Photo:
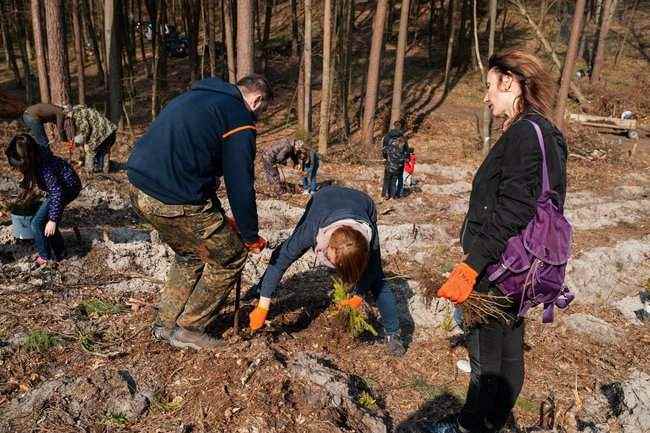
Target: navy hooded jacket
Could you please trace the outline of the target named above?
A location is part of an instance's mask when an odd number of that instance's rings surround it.
[[[381,288],[381,282],[384,277],[382,268],[377,226],[377,214],[374,202],[367,194],[353,189],[336,186],[327,186],[313,194],[301,219],[290,237],[280,246],[274,252],[260,284],[260,296],[271,298],[285,271],[309,249],[315,247],[317,234],[320,229],[342,219],[353,219],[368,224],[372,230],[372,237],[369,248],[369,259],[367,267],[356,287],[355,291],[361,293],[370,289],[376,295]]]
[[[224,177],[229,202],[242,237],[245,242],[254,242],[258,236],[258,219],[255,199],[254,180],[254,162],[256,150],[255,115],[249,110],[238,87],[216,78],[208,78],[195,83],[189,91],[180,95],[169,102],[150,126],[145,135],[137,141],[127,163],[128,179],[136,188],[166,204],[201,204],[212,198],[216,199],[216,183],[219,176]]]

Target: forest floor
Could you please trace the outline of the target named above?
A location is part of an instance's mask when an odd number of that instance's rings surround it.
[[[0,432],[348,432],[417,431],[418,421],[440,419],[461,407],[469,376],[456,368],[456,361],[468,358],[461,331],[452,319],[452,306],[440,300],[427,304],[419,275],[423,268],[444,275],[461,257],[458,234],[468,200],[472,177],[481,160],[476,134],[482,99],[478,73],[465,73],[445,98],[416,104],[423,94],[431,94],[437,78],[425,76],[407,83],[406,107],[425,107],[410,114],[414,126],[408,142],[417,152],[416,184],[402,200],[382,201],[380,194],[383,166],[376,151],[371,156],[339,143],[325,159],[318,178],[364,190],[377,201],[384,266],[398,300],[401,321],[408,350],[403,358],[391,358],[378,338],[353,339],[334,316],[331,304],[331,274],[314,266],[311,252],[292,267],[286,276],[263,331],[252,335],[244,328],[238,336],[232,333],[233,308],[223,310],[213,331],[224,338],[226,346],[214,352],[182,351],[152,340],[149,330],[161,286],[174,254],[135,213],[128,200],[124,165],[135,139],[147,128],[146,109],[133,110],[130,125],[119,134],[110,175],[83,176],[84,190],[66,210],[62,226],[70,257],[51,267],[35,268],[33,244],[14,239],[9,220],[0,222]],[[650,332],[648,316],[650,284],[650,145],[647,98],[634,108],[641,123],[641,139],[634,141],[608,131],[595,131],[571,125],[567,134],[569,143],[567,213],[574,226],[574,247],[566,278],[577,299],[567,311],[558,312],[554,324],[542,325],[539,310],[526,319],[526,382],[515,409],[519,426],[538,426],[541,408],[553,401],[556,426],[567,430],[641,432],[650,414]],[[309,197],[302,195],[271,196],[257,163],[258,207],[262,235],[273,241],[285,237],[298,220]],[[284,82],[270,114],[261,123],[258,149],[293,132],[294,123],[286,111],[293,89]],[[3,159],[0,163],[0,197],[4,203],[18,192],[17,176]],[[271,252],[249,257],[245,270],[243,291],[259,278]],[[608,90],[622,101],[638,101],[639,84],[614,79],[618,86]],[[618,75],[630,77],[647,63],[640,59],[624,58]],[[21,128],[17,121],[0,122],[0,142],[4,143]],[[182,90],[183,67],[172,67],[169,96]],[[241,315],[244,326],[252,305],[244,304]],[[141,100],[131,100],[132,108],[146,104],[145,90]],[[287,168],[288,181],[297,182],[298,176]],[[378,317],[372,303],[367,309],[374,319]],[[629,393],[639,396],[635,407]],[[591,95],[608,94],[601,88]],[[59,146],[55,152],[68,156]]]

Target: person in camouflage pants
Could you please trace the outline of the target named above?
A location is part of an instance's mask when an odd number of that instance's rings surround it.
[[[110,164],[110,150],[116,140],[116,136],[117,126],[95,109],[82,105],[77,105],[66,111],[67,122],[65,122],[66,134],[69,138],[74,136],[74,143],[84,149],[84,165],[87,172],[99,171],[108,172]]]
[[[132,187],[131,200],[139,215],[153,225],[159,233],[161,240],[169,245],[175,253],[175,258],[167,276],[160,300],[156,325],[162,329],[173,329],[176,325],[198,333],[205,333],[206,329],[213,321],[239,279],[247,256],[247,251],[240,237],[229,223],[217,201],[211,201],[204,205],[168,205]]]

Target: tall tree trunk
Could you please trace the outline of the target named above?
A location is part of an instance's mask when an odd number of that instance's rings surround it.
[[[330,99],[331,85],[330,81],[331,73],[331,64],[332,26],[332,0],[324,0],[323,27],[323,58],[322,81],[321,101],[320,112],[319,147],[320,153],[324,154],[327,152],[329,133],[330,107]]]
[[[611,18],[611,14],[612,0],[603,0],[603,4],[601,10],[600,26],[592,63],[591,76],[591,83],[599,82],[602,69],[605,54],[606,44],[606,40],[609,29]]]
[[[182,4],[183,16],[186,27],[188,29],[187,34],[189,41],[190,80],[191,83],[198,79],[198,69],[199,65],[198,58],[198,43],[201,8],[201,2],[193,0],[183,0]]]
[[[31,0],[31,6],[32,24],[34,40],[34,45],[36,53],[36,59],[39,83],[39,90],[41,102],[48,103],[50,102],[49,84],[46,59],[43,35],[43,29],[40,8],[40,0]]]
[[[253,0],[237,0],[237,80],[254,72],[254,51],[253,22]]]
[[[618,63],[620,57],[624,50],[627,38],[629,36],[630,30],[629,30],[633,25],[633,21],[637,14],[636,13],[640,0],[635,0],[630,10],[629,8],[625,13],[626,19],[623,20],[624,22],[623,36],[622,36],[615,56],[614,65],[616,67]]]
[[[304,60],[302,56],[300,57],[298,79],[296,91],[297,97],[296,111],[297,123],[297,129],[302,131],[304,127],[305,121],[305,97],[304,74]]]
[[[299,33],[298,26],[299,28],[298,21],[298,0],[290,0],[291,4],[291,9],[292,31],[292,57],[296,60],[299,56]]]
[[[304,122],[302,126],[306,140],[309,141],[311,136],[312,122],[311,108],[312,60],[312,15],[311,0],[304,0],[304,17],[305,21],[304,28],[303,58],[304,62],[303,78],[304,90]]]
[[[214,10],[212,6],[212,0],[203,0],[203,4],[202,8],[204,16],[206,33],[205,38],[208,49],[209,59],[209,64],[210,76],[216,76],[216,55],[214,33],[213,25],[215,21],[213,14]]]
[[[119,17],[119,0],[105,0],[104,7],[104,15],[107,66],[109,98],[109,108],[110,120],[116,124],[120,124],[122,115],[122,101],[121,40],[119,33],[120,26]]]
[[[448,92],[449,76],[452,64],[455,37],[457,30],[457,25],[458,21],[456,17],[458,7],[457,6],[458,0],[450,0],[449,9],[449,23],[448,27],[449,31],[448,37],[448,41],[446,53],[446,59],[444,75],[444,86],[443,86],[445,95]]]
[[[25,16],[26,12],[21,1],[14,0],[14,9],[16,13],[15,25],[18,42],[21,54],[21,65],[23,73],[25,88],[25,99],[27,104],[31,104],[33,99],[33,90],[30,67],[29,56],[28,52],[29,46],[29,40],[27,32],[27,19]]]
[[[156,117],[160,107],[160,91],[164,85],[162,77],[166,73],[165,68],[166,57],[163,36],[161,30],[164,26],[166,22],[166,0],[161,0],[154,2],[147,2],[147,6],[152,25],[153,76],[152,84],[151,107],[151,112],[152,120]]]
[[[485,156],[491,147],[491,138],[492,118],[488,105],[483,105],[482,122],[482,151]],[[489,27],[490,31],[489,35],[488,60],[494,53],[497,11],[497,0],[490,0],[489,7]],[[487,82],[487,75],[485,79]],[[488,71],[486,70],[486,75]]]
[[[85,73],[84,64],[83,41],[83,32],[81,31],[80,14],[80,7],[79,0],[72,0],[72,16],[75,45],[75,53],[77,65],[78,91],[78,98],[79,104],[85,105]]]
[[[6,9],[4,2],[0,2],[0,27],[1,27],[4,45],[9,64],[16,81],[19,86],[23,86],[24,84],[17,65],[16,56],[13,45],[13,41],[11,37],[10,25],[7,18],[10,15],[7,9],[12,7],[8,3]]]
[[[349,101],[351,74],[351,70],[350,66],[351,60],[351,38],[354,16],[354,0],[344,0],[342,7],[342,18],[341,22],[342,26],[341,35],[338,42],[340,62],[341,66],[338,68],[340,75],[339,79],[341,104],[342,109],[343,125],[345,137],[349,140],[351,135],[351,125],[349,109]]]
[[[234,44],[232,6],[231,0],[223,0],[224,13],[223,13],[225,36],[225,43],[227,55],[228,79],[231,83],[235,83],[237,81],[235,53]]]
[[[144,27],[143,25],[138,33],[138,37],[140,44],[141,57],[143,62],[145,66],[145,71],[147,78],[151,78],[151,69],[149,63],[147,59],[144,40]],[[138,14],[138,19],[141,24],[143,24],[142,6],[142,0],[133,0],[137,2]]]
[[[83,0],[83,8],[86,24],[88,28],[94,56],[96,63],[101,84],[105,86],[105,72],[102,63],[102,59],[100,50],[100,46],[95,29],[92,12],[90,6],[93,0]]]
[[[66,105],[70,103],[68,91],[68,85],[66,78],[64,60],[65,62],[64,47],[62,13],[62,0],[48,0],[45,4],[45,12],[47,31],[49,72],[48,76],[51,84],[51,100],[53,104],[60,105]]]
[[[265,17],[264,25],[263,38],[262,43],[264,52],[263,53],[263,70],[266,72],[268,64],[268,59],[269,53],[268,48],[270,36],[271,26],[272,13],[274,4],[274,0],[266,0]]]
[[[400,119],[401,114],[402,88],[403,84],[405,55],[407,45],[408,27],[408,23],[410,0],[402,0],[400,19],[398,41],[395,68],[393,90],[390,123],[391,126]]]
[[[72,98],[71,76],[70,67],[70,59],[68,43],[67,44],[69,33],[69,25],[67,13],[68,3],[64,1],[62,2],[61,17],[63,37],[63,55],[64,57],[63,62],[66,79],[65,80],[68,87],[67,90],[68,95]]]
[[[374,130],[374,119],[378,96],[382,50],[382,46],[383,36],[388,4],[388,0],[378,0],[376,11],[373,21],[373,26],[371,48],[369,58],[366,87],[366,91],[363,116],[362,129],[362,142],[369,150],[373,144]]]

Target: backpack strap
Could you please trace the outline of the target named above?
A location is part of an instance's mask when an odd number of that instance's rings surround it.
[[[526,119],[533,127],[535,129],[541,150],[543,160],[542,163],[542,183],[543,189],[542,193],[549,191],[550,189],[546,156],[544,139],[540,127],[536,123],[528,119]]]

